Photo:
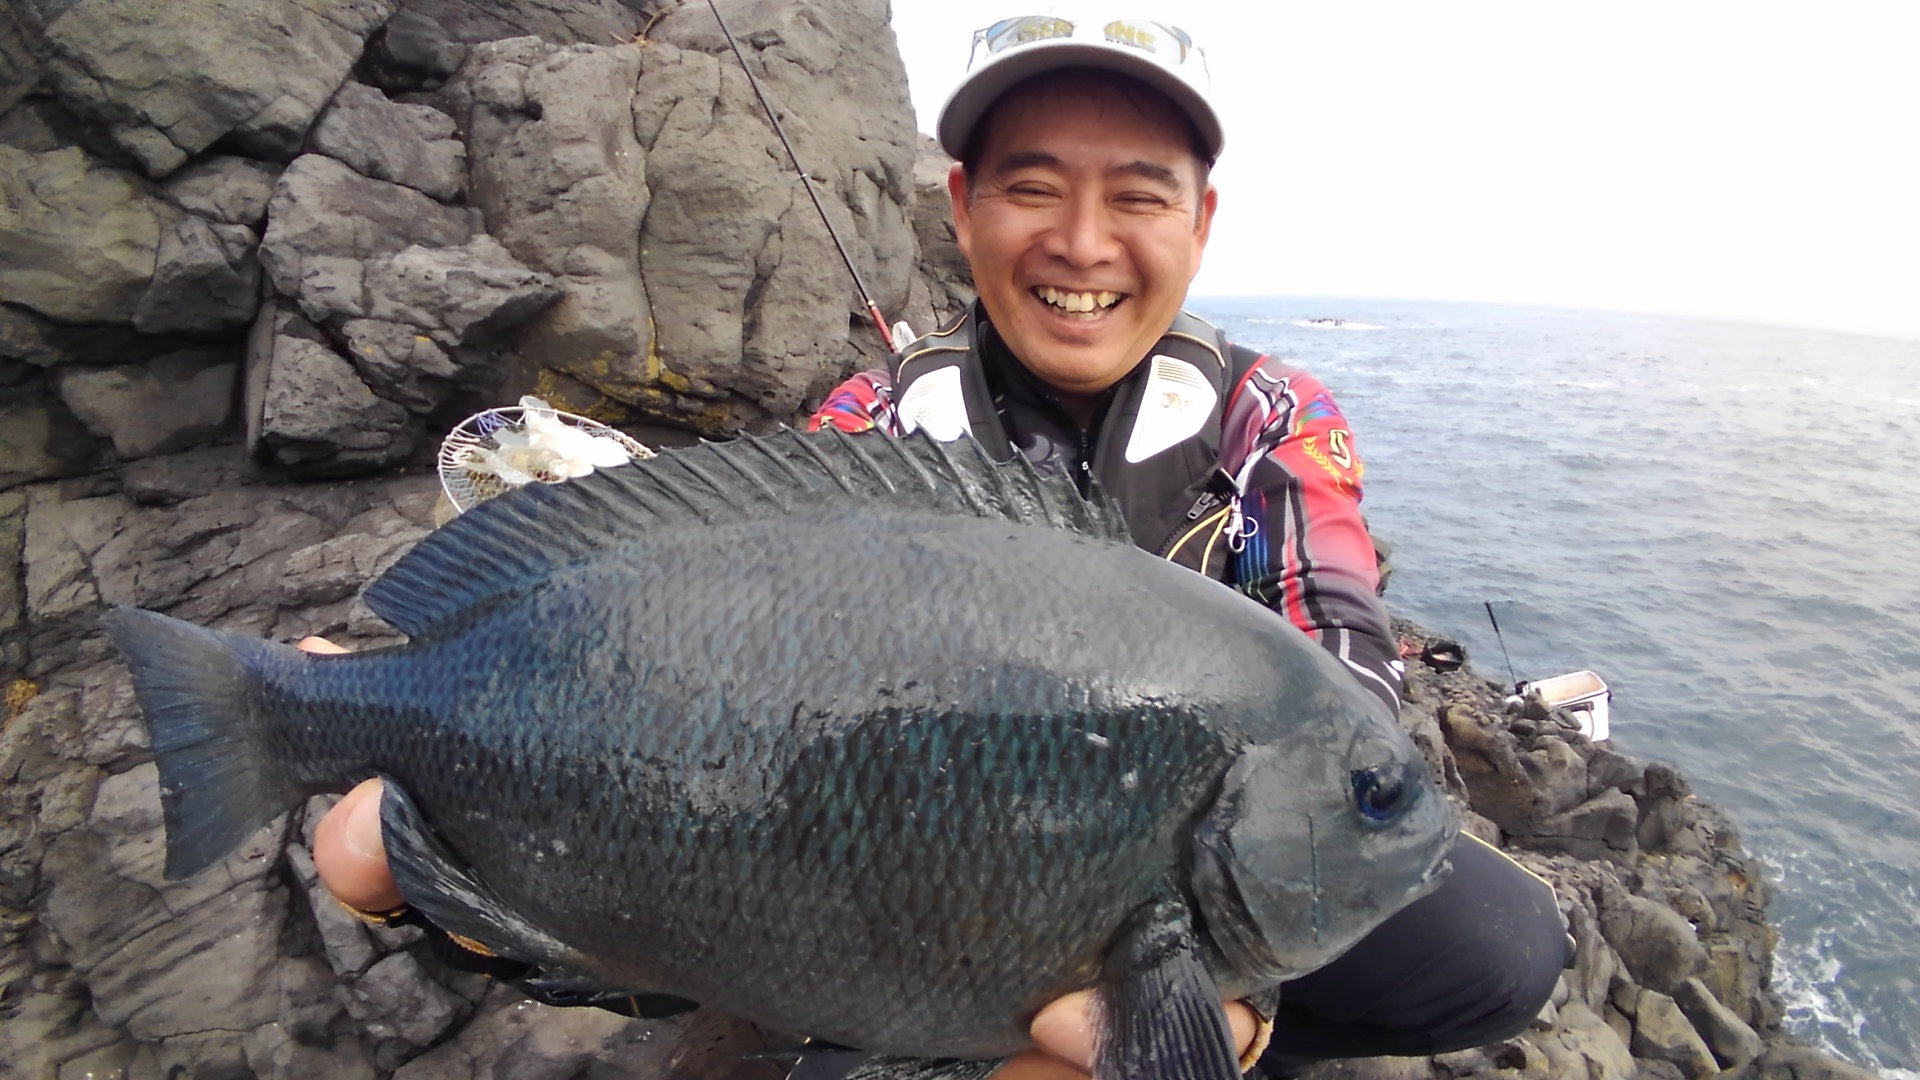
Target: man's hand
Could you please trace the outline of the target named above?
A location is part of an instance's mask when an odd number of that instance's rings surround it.
[[[320,879],[336,899],[354,909],[374,913],[387,912],[405,903],[387,864],[380,824],[379,809],[383,785],[379,779],[364,781],[340,800],[316,825],[312,857]],[[317,655],[341,655],[349,651],[320,637],[308,637],[296,643],[298,648]]]
[[[1067,995],[1050,1003],[1034,1019],[1029,1031],[1037,1048],[1015,1057],[993,1074],[990,1080],[1085,1080],[1091,1074],[1094,1051],[1094,1032],[1092,1021],[1093,990],[1086,990]],[[1253,1042],[1259,1026],[1252,1010],[1240,1001],[1225,1004],[1237,1051],[1244,1055]]]
[[[382,782],[376,778],[359,784],[324,816],[315,830],[313,857],[320,879],[339,901],[365,912],[386,912],[405,903],[387,865],[379,818]],[[1029,1030],[1037,1049],[1018,1055],[993,1074],[992,1080],[1084,1080],[1091,1072],[1095,1048],[1091,1012],[1093,991],[1071,993],[1047,1005],[1035,1018]],[[1255,1038],[1258,1025],[1252,1010],[1238,1001],[1225,1005],[1237,1050],[1244,1054]],[[321,638],[309,637],[296,644],[301,650],[322,655],[342,654],[349,651]]]

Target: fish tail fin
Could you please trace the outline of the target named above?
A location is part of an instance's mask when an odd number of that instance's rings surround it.
[[[102,618],[104,627],[126,661],[149,732],[158,769],[167,843],[165,878],[175,881],[192,875],[223,859],[263,825],[298,802],[302,793],[260,748],[261,722],[254,704],[264,665],[287,646],[212,630],[148,611],[119,606]]]

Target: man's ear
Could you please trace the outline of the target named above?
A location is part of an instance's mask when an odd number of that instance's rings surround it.
[[[971,258],[970,245],[970,191],[969,182],[963,165],[956,163],[949,168],[948,187],[951,205],[951,215],[955,228],[957,245],[965,257]]]
[[[1201,264],[1204,250],[1210,236],[1211,225],[1217,209],[1218,199],[1218,191],[1214,185],[1208,184],[1201,199],[1197,217],[1192,264],[1196,276]]]

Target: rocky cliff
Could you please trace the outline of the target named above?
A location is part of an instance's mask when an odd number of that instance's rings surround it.
[[[0,831],[0,1077],[777,1077],[753,1052],[779,1040],[707,1013],[648,1025],[595,1010],[551,1010],[437,963],[414,932],[367,929],[317,891],[305,843],[323,801],[277,824],[214,872],[166,884],[155,773],[123,670],[94,628],[104,605],[137,604],[204,624],[286,640],[317,632],[361,648],[392,637],[359,599],[361,588],[431,526],[438,489],[422,462],[453,419],[529,391],[661,441],[763,428],[802,415],[834,381],[878,351],[824,230],[705,6],[593,0],[9,0],[0,9]],[[1586,742],[1551,715],[1507,716],[1487,683],[1418,669],[1405,714],[1434,769],[1477,827],[1559,886],[1580,950],[1551,1006],[1520,1039],[1460,1055],[1324,1065],[1326,1074],[1508,1078],[1847,1075],[1846,1066],[1785,1044],[1767,984],[1772,942],[1764,881],[1721,816],[1688,797],[1683,776]],[[923,330],[969,295],[944,216],[943,164],[915,141],[901,66],[879,0],[730,0],[726,13],[879,304]]]

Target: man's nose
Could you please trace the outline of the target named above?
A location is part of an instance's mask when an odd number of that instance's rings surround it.
[[[1119,245],[1110,215],[1102,200],[1091,197],[1076,196],[1063,201],[1059,208],[1059,215],[1047,238],[1046,253],[1076,266],[1091,266],[1110,261],[1116,257]]]

